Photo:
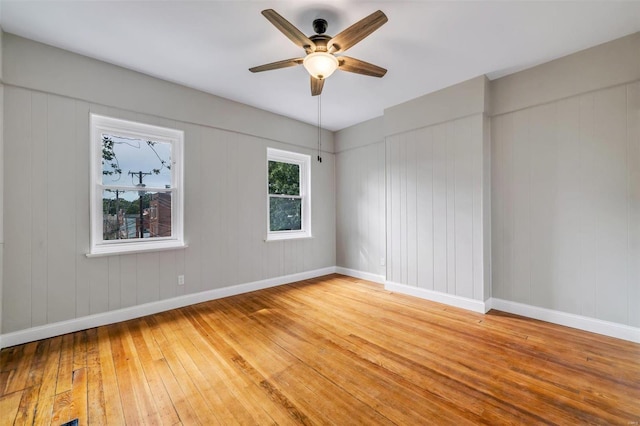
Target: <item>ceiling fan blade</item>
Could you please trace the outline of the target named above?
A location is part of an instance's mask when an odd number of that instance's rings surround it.
[[[295,59],[290,59],[279,61],[250,68],[249,71],[253,72],[253,73],[284,68],[299,65],[303,63],[303,58],[293,58]]]
[[[325,80],[323,79],[315,79],[317,78],[311,76],[310,78],[311,84],[311,92],[312,96],[316,96],[321,94]]]
[[[297,45],[303,48],[308,53],[312,53],[316,48],[315,43],[288,21],[274,10],[272,9],[266,9],[261,12],[268,20],[286,36]]]
[[[386,74],[387,70],[383,68],[373,64],[358,59],[342,56],[338,57],[339,65],[339,70],[375,77],[382,77]]]
[[[372,33],[388,21],[387,16],[381,11],[379,10],[364,18],[343,31],[331,39],[327,45],[328,53],[334,53],[343,52],[351,47]]]

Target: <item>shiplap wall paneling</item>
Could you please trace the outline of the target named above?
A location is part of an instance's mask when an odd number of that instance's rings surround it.
[[[446,155],[445,160],[445,187],[446,209],[445,215],[446,231],[446,268],[447,290],[447,294],[457,294],[457,268],[463,267],[456,255],[456,241],[457,237],[456,232],[456,192],[458,188],[456,186],[456,126],[455,122],[447,122],[445,125],[445,138],[437,142],[443,144]]]
[[[311,173],[312,201],[311,205],[312,213],[312,232],[317,242],[312,243],[312,240],[305,240],[303,244],[305,248],[304,253],[304,260],[298,260],[309,266],[311,270],[330,265],[335,267],[336,263],[335,251],[336,247],[336,192],[335,169],[335,155],[326,152],[322,153],[323,158],[322,163],[315,161],[315,152],[312,148],[299,151],[311,155]]]
[[[473,164],[472,182],[473,186],[472,195],[472,215],[473,237],[472,241],[474,293],[475,297],[487,301],[492,297],[491,282],[491,175],[491,124],[489,115],[483,114],[481,120],[473,122],[473,132],[481,134],[482,138],[478,147],[479,155],[474,156],[472,160]]]
[[[456,266],[460,263],[461,267],[456,268],[456,285],[455,294],[469,298],[474,298],[474,263],[473,259],[474,219],[473,192],[481,196],[478,185],[482,178],[480,171],[474,169],[474,158],[482,159],[481,141],[482,130],[479,126],[474,134],[473,125],[479,121],[475,120],[461,120],[455,124],[455,144],[454,167],[455,173],[454,188],[455,260]],[[480,212],[480,204],[478,204],[476,213]]]
[[[239,204],[239,198],[244,194],[241,194],[238,179],[240,169],[243,169],[247,161],[239,155],[239,149],[240,137],[238,134],[225,132],[224,139],[227,146],[226,153],[226,160],[228,165],[236,165],[226,169],[225,184],[225,203],[221,206],[224,210],[223,223],[226,228],[224,243],[225,247],[226,281],[225,285],[234,285],[239,283],[238,278],[238,268],[240,265],[239,252],[240,246],[238,240],[239,226],[241,226],[238,216],[241,210]],[[244,166],[239,167],[240,163]],[[248,264],[242,267],[248,267]]]
[[[206,213],[203,206],[205,195],[209,197],[213,187],[209,185],[204,193],[201,184],[203,153],[203,130],[200,126],[190,125],[184,128],[185,133],[184,150],[184,195],[185,199],[184,210],[184,229],[185,241],[188,246],[184,251],[184,285],[179,287],[186,295],[203,290],[201,267],[205,253],[203,249],[202,234],[209,228],[205,222]],[[210,174],[217,176],[218,171],[209,170]],[[174,279],[174,284],[177,284],[177,275]]]
[[[557,243],[552,247],[548,244],[549,260],[553,260],[553,264],[547,263],[549,270],[549,281],[545,286],[555,285],[553,292],[558,296],[552,301],[547,299],[548,306],[555,306],[558,310],[575,313],[580,311],[579,298],[571,296],[582,292],[580,283],[584,281],[575,265],[579,264],[582,239],[581,223],[578,219],[582,214],[580,207],[581,192],[574,189],[581,187],[581,155],[574,155],[580,152],[580,99],[573,97],[557,103],[557,135],[549,137],[555,144],[555,151],[550,154],[554,162],[553,166],[549,166],[545,173],[555,178],[548,183],[548,190],[554,194],[546,208],[554,206],[552,214],[545,210],[544,215],[548,217],[554,233],[558,234]],[[553,259],[564,259],[560,263]],[[554,129],[550,125],[546,128]]]
[[[386,188],[387,210],[387,225],[386,229],[387,235],[387,280],[394,282],[402,282],[401,267],[402,250],[401,237],[401,191],[400,168],[399,164],[401,161],[400,155],[401,137],[397,136],[388,137],[385,144],[386,148],[387,180]]]
[[[513,115],[501,115],[492,119],[491,126],[492,135],[491,148],[491,161],[492,165],[491,172],[491,211],[492,233],[491,237],[492,269],[492,297],[500,294],[504,297],[510,297],[509,289],[505,281],[510,272],[507,266],[507,258],[508,254],[505,249],[508,236],[505,231],[506,226],[497,226],[506,216],[507,201],[508,194],[504,184],[508,166],[504,165],[509,155],[505,152],[507,145],[504,139],[511,129]],[[496,167],[499,162],[503,163],[500,167]]]
[[[47,261],[48,243],[47,233],[50,214],[47,197],[47,193],[51,184],[51,190],[56,191],[61,198],[69,200],[65,195],[74,193],[68,188],[64,189],[47,178],[49,167],[66,167],[60,164],[50,163],[48,159],[49,149],[56,149],[53,145],[49,148],[48,135],[48,95],[41,93],[31,93],[31,115],[30,120],[31,132],[31,159],[30,168],[22,172],[31,174],[29,179],[32,183],[31,200],[31,212],[37,212],[32,216],[30,226],[26,220],[22,228],[24,237],[30,236],[32,257],[30,284],[33,298],[32,302],[31,323],[35,326],[47,324],[47,293],[48,271]],[[71,161],[66,161],[66,166],[70,165]],[[10,179],[10,183],[16,179]],[[25,232],[30,228],[30,232]]]
[[[376,248],[372,250],[374,263],[378,269],[371,268],[375,271],[377,270],[379,275],[386,277],[387,264],[386,255],[386,231],[385,227],[386,217],[386,160],[385,143],[379,143],[376,147],[376,154],[371,164],[371,174],[373,177],[369,185],[370,193],[373,198],[372,209],[377,212],[376,216],[371,225],[369,230],[372,242]]]
[[[416,169],[416,179],[419,184],[416,188],[416,217],[422,218],[416,225],[416,248],[417,270],[416,282],[423,288],[434,291],[434,247],[435,243],[434,236],[434,160],[420,164]],[[419,131],[420,143],[416,143],[416,150],[415,155],[416,159],[434,158],[433,128],[429,127]]]
[[[377,209],[378,215],[371,229],[372,239],[377,245],[377,253],[378,259],[374,257],[374,261],[378,262],[380,275],[386,277],[386,274],[388,262],[386,258],[387,253],[386,224],[386,151],[384,143],[380,143],[377,148],[376,160],[372,163],[376,182],[371,183],[373,193],[376,201],[373,207]]]
[[[350,215],[347,214],[347,210],[350,205],[346,201],[348,198],[351,185],[342,184],[337,186],[336,191],[336,240],[337,244],[336,249],[336,260],[338,266],[348,267],[345,265],[352,265],[349,254],[349,247],[345,242],[347,241],[345,234],[350,227]],[[346,166],[348,156],[348,152],[341,152],[336,154],[336,180],[340,182],[344,179],[347,183],[348,169]]]
[[[357,227],[358,223],[354,211],[357,211],[357,190],[358,186],[357,177],[359,174],[357,171],[360,166],[359,158],[360,150],[355,149],[339,153],[336,157],[336,180],[340,183],[337,188],[337,214],[336,233],[337,243],[336,254],[338,266],[351,268],[356,270],[360,270],[357,254],[360,246],[364,246],[364,243],[357,239],[358,231]]]
[[[267,177],[266,148],[264,141],[248,136],[240,136],[238,143],[238,163],[245,166],[236,168],[237,192],[238,197],[237,224],[238,238],[237,257],[239,263],[234,266],[238,269],[236,283],[243,283],[255,281],[262,277],[262,248],[265,244],[264,237],[266,230],[266,181]]]
[[[50,149],[48,153],[49,165],[46,178],[52,187],[43,196],[47,201],[48,208],[47,225],[47,271],[48,283],[54,282],[59,284],[56,289],[49,288],[47,294],[47,320],[53,322],[75,318],[77,296],[75,274],[76,213],[75,204],[76,193],[75,128],[75,102],[69,99],[53,96],[48,96],[48,117],[33,117],[35,123],[44,118],[47,122],[48,144]]]
[[[513,244],[514,248],[513,265],[513,294],[514,300],[524,303],[530,301],[531,293],[531,260],[528,256],[531,236],[531,199],[530,195],[531,173],[530,153],[531,147],[529,139],[528,116],[526,112],[518,112],[514,118],[514,143],[512,153],[515,166],[512,171],[511,180],[513,187],[511,194],[513,202],[514,216]]]
[[[640,82],[627,85],[627,129],[628,157],[629,207],[629,229],[628,274],[628,280],[630,284],[628,301],[629,321],[630,326],[640,327],[640,218]]]
[[[176,255],[183,255],[179,252],[175,251],[160,251],[159,254],[158,276],[159,274],[159,292],[158,296],[160,300],[168,299],[177,296],[177,280],[178,274],[176,266],[177,262],[176,259]]]
[[[5,172],[4,161],[0,160],[0,334],[2,330],[3,318],[3,282],[4,260],[4,192]],[[2,52],[3,48],[1,47],[3,38],[2,31],[0,31],[0,129],[3,129],[0,133],[0,159],[5,159],[4,154],[4,85],[1,83],[2,79]]]
[[[30,327],[32,320],[32,265],[31,261],[32,251],[32,206],[33,200],[31,171],[32,141],[32,95],[30,91],[5,86],[5,121],[4,156],[13,160],[4,162],[6,180],[4,191],[4,220],[7,225],[4,230],[5,248],[5,259],[3,267],[3,328],[8,329],[21,329]],[[46,300],[46,288],[35,296]],[[46,307],[39,314],[46,311]]]
[[[444,293],[448,293],[448,262],[447,237],[448,233],[447,222],[447,151],[446,136],[447,126],[444,124],[434,126],[430,128],[432,135],[432,192],[433,204],[432,227],[434,231],[433,267],[434,283],[434,290]],[[423,226],[427,227],[429,217],[425,215],[425,221]]]
[[[131,255],[124,255],[118,256],[119,260],[119,271],[120,273],[119,278],[120,308],[124,308],[134,306],[136,305],[137,291],[137,275],[138,261],[136,253]]]
[[[596,313],[602,319],[620,323],[629,323],[628,299],[631,283],[627,282],[630,218],[628,214],[628,173],[630,162],[627,161],[627,109],[626,87],[622,86],[594,93],[594,106],[595,142],[596,154],[599,159],[596,175],[599,179],[596,187],[598,202],[596,208],[599,232],[597,242],[599,254],[597,258]],[[636,258],[640,259],[639,250]]]
[[[483,257],[483,123],[483,115],[477,115],[387,137],[387,230],[389,265],[388,281],[424,288],[473,299],[484,300]]]
[[[381,264],[385,257],[385,152],[385,144],[378,142],[344,151],[336,155],[336,180],[339,184],[337,188],[337,233],[337,265],[343,267],[380,276],[385,276],[385,266]]]
[[[406,280],[407,284],[418,287],[417,277],[418,265],[419,265],[417,249],[417,233],[418,223],[417,200],[418,195],[417,192],[418,185],[417,178],[417,170],[419,166],[416,154],[416,146],[422,140],[417,138],[409,138],[405,144],[406,174],[405,178],[406,186],[406,259],[403,259],[403,268],[407,271]]]
[[[227,174],[227,145],[224,132],[209,128],[201,128],[201,143],[191,148],[189,158],[190,162],[194,164],[194,168],[189,175],[192,179],[197,179],[201,186],[194,186],[192,196],[197,199],[187,198],[194,201],[194,206],[189,208],[189,212],[194,219],[193,223],[189,221],[189,217],[185,217],[185,225],[189,227],[189,239],[188,243],[191,249],[192,242],[201,249],[203,256],[201,277],[204,277],[208,289],[222,287],[227,280],[225,264],[225,245],[220,243],[224,237],[224,209],[220,208],[222,200],[226,200],[227,192],[226,178]],[[198,188],[206,188],[205,192],[198,193]],[[191,279],[185,275],[185,280]]]
[[[6,225],[3,270],[3,333],[138,305],[192,293],[335,265],[335,231],[334,164],[333,155],[325,153],[323,163],[312,168],[314,238],[301,241],[264,242],[266,231],[266,146],[273,146],[312,154],[312,150],[236,133],[94,104],[61,96],[7,86],[5,93],[5,159],[5,175],[11,178],[5,190],[4,218]],[[89,112],[185,130],[185,237],[189,248],[180,250],[87,258],[89,237]],[[185,275],[185,286],[177,286],[177,275]]]
[[[350,250],[351,245],[347,244],[349,240],[347,234],[352,228],[352,215],[347,213],[352,209],[352,204],[348,203],[351,193],[353,179],[349,173],[356,165],[350,167],[350,150],[336,154],[336,180],[345,183],[338,185],[336,196],[336,214],[337,218],[336,229],[336,239],[337,243],[336,252],[337,265],[345,267],[352,266],[356,263],[352,261],[351,254],[352,250]]]
[[[637,325],[633,319],[638,309],[638,287],[637,266],[640,256],[637,202],[638,136],[637,83],[633,83],[594,92],[498,116],[493,119],[493,204],[494,294],[499,298],[624,324]]]
[[[93,313],[91,309],[91,292],[92,262],[85,255],[90,245],[90,217],[87,211],[90,195],[89,183],[87,179],[79,179],[78,176],[89,176],[90,163],[86,160],[89,156],[89,144],[86,136],[89,132],[89,123],[88,118],[89,104],[82,101],[75,101],[73,144],[74,159],[75,201],[74,209],[76,213],[75,222],[75,239],[73,251],[76,263],[75,273],[76,291],[76,308],[75,317],[81,317]]]
[[[530,300],[536,305],[548,305],[550,296],[553,292],[552,286],[555,257],[552,241],[536,237],[557,226],[552,215],[548,214],[549,208],[554,205],[557,199],[556,186],[558,170],[557,160],[558,148],[553,127],[545,124],[555,122],[555,116],[557,109],[557,105],[543,105],[530,110],[528,139],[527,143],[530,148],[528,157],[530,178],[530,187],[529,191],[531,213],[529,219],[530,235],[528,251],[531,261],[529,266],[530,284]]]
[[[105,257],[92,262],[90,262],[92,266],[88,281],[89,301],[89,310],[90,314],[96,314],[109,311],[109,259]]]
[[[113,310],[121,308],[120,285],[120,256],[110,256],[104,259],[106,259],[108,266],[108,310]]]
[[[136,277],[136,304],[140,304],[147,303],[159,300],[159,295],[160,291],[159,286],[160,282],[159,269],[160,268],[159,261],[160,252],[152,252],[150,253],[141,253],[136,255],[137,260]]]

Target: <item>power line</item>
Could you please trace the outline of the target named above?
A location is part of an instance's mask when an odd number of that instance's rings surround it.
[[[142,238],[144,237],[143,230],[143,195],[145,191],[138,190],[139,200],[139,224],[140,222],[139,231],[139,237]],[[153,174],[150,172],[144,172],[140,171],[136,172],[129,171],[128,174],[132,176],[138,175],[139,182],[137,186],[140,188],[144,188],[143,177],[149,175]]]

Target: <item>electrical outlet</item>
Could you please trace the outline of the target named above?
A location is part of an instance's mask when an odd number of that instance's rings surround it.
[[[184,275],[179,275],[178,278],[178,284],[179,286],[183,286],[184,284]]]
[[[380,260],[380,264],[381,266],[385,266],[385,257],[381,257]]]

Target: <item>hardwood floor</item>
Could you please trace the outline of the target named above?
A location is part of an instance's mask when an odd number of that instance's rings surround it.
[[[485,316],[386,291],[379,285],[338,275],[330,276],[214,301],[112,325],[4,349],[0,354],[0,424],[62,424],[78,417],[80,424],[104,425],[137,424],[430,424],[604,424],[637,425],[640,420],[640,345],[494,311]]]

